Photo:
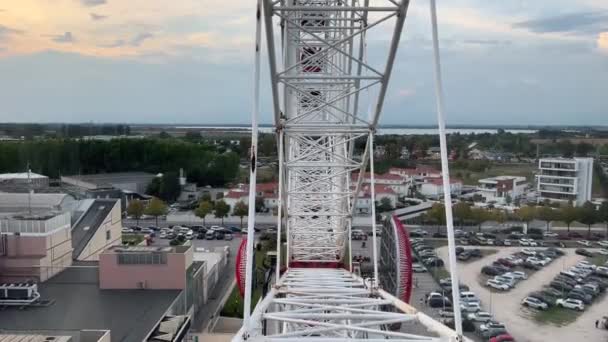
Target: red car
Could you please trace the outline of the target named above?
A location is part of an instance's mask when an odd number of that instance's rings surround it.
[[[513,342],[515,341],[513,337],[511,335],[507,334],[503,334],[491,338],[489,341],[490,342]]]

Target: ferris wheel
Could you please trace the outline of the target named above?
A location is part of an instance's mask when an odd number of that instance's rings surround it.
[[[347,341],[388,339],[400,341],[463,341],[462,333],[451,330],[408,304],[412,289],[411,256],[407,231],[396,217],[385,221],[382,245],[377,242],[374,167],[374,138],[386,95],[409,4],[406,0],[258,0],[256,14],[256,35],[249,204],[255,203],[257,144],[257,123],[259,111],[262,28],[265,32],[279,162],[276,279],[270,289],[251,311],[255,207],[249,205],[248,234],[237,254],[237,280],[244,296],[245,305],[243,326],[233,341]],[[370,183],[373,276],[364,280],[355,271],[352,259],[351,229],[368,167]],[[374,30],[386,38],[368,48],[365,36]],[[415,323],[425,327],[428,335],[409,332],[407,327]],[[356,142],[364,151],[360,156],[355,153]],[[282,234],[286,235],[286,245],[281,244]],[[436,66],[440,62],[436,48]],[[447,161],[443,174],[447,176]],[[441,129],[441,105],[439,101]]]

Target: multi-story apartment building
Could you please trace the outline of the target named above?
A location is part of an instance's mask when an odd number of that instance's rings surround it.
[[[537,184],[538,200],[541,201],[547,200],[565,202],[572,201],[573,205],[579,206],[587,201],[591,200],[593,172],[593,158],[544,158],[539,160],[539,173],[537,176]]]

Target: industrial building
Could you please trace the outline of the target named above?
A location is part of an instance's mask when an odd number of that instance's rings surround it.
[[[45,188],[49,186],[49,178],[43,175],[31,172],[23,172],[21,173],[8,173],[0,174],[0,186],[27,186],[33,189]]]
[[[145,193],[147,187],[157,175],[144,172],[124,172],[120,173],[106,173],[83,175],[62,176],[60,182],[88,190],[110,189],[112,188],[130,192]]]
[[[593,176],[593,158],[544,158],[539,160],[539,173],[537,176],[537,183],[538,201],[541,202],[546,200],[558,202],[566,203],[571,201],[575,206],[580,206],[586,202],[591,200]]]

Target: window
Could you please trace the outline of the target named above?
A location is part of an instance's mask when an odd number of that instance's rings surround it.
[[[116,255],[118,259],[118,264],[127,265],[145,264],[152,265],[167,264],[167,255],[163,253],[120,253]]]
[[[112,231],[108,230],[106,232],[106,240],[110,240],[111,238],[111,232]]]

